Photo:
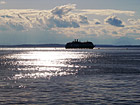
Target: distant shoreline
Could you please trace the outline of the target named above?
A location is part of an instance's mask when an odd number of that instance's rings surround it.
[[[63,44],[24,44],[20,45],[0,45],[0,47],[65,47],[65,45]]]
[[[12,48],[17,47],[21,48],[19,47],[26,47],[24,48],[29,47],[65,47],[65,44],[22,44],[20,45],[0,45],[0,47],[4,48],[7,47],[11,47]],[[95,47],[140,47],[140,45],[95,45]]]

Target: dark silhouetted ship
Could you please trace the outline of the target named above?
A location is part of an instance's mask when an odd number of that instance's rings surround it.
[[[77,40],[79,39],[76,39],[72,42],[70,42],[65,45],[65,48],[68,49],[74,48],[85,49],[92,49],[96,46],[91,42],[87,41],[88,42],[81,42]]]

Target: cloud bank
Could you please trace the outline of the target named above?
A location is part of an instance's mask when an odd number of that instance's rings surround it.
[[[1,29],[0,30],[10,29],[22,31],[28,30],[34,28],[44,29],[57,28],[79,28],[84,26],[85,25],[90,25],[90,23],[95,23],[93,24],[97,25],[101,24],[100,20],[97,19],[92,21],[91,19],[90,21],[86,15],[96,14],[97,15],[109,15],[105,20],[106,21],[104,22],[117,27],[124,27],[122,20],[118,18],[115,16],[110,16],[112,13],[128,15],[132,15],[136,12],[130,11],[111,10],[106,9],[108,10],[77,10],[75,4],[67,4],[69,5],[58,6],[54,8],[51,10],[36,10],[30,9],[18,10],[14,9],[4,10],[0,10],[0,25]]]
[[[10,32],[14,31],[18,33],[19,32],[30,32],[33,30],[38,30],[42,32],[42,33],[47,31],[51,37],[51,33],[61,35],[63,35],[70,38],[82,38],[97,39],[101,39],[106,40],[103,38],[110,38],[127,37],[125,36],[132,37],[137,40],[138,40],[140,35],[140,30],[139,19],[133,19],[133,17],[135,13],[134,11],[127,11],[115,10],[107,9],[101,10],[83,9],[85,10],[76,9],[76,5],[74,4],[67,4],[69,5],[58,6],[50,10],[45,10],[25,9],[10,9],[0,10],[0,36],[2,32]],[[127,18],[123,21],[122,19],[123,17]]]
[[[69,28],[71,27],[76,28],[80,27],[80,24],[88,24],[88,21],[86,16],[75,14],[71,13],[72,10],[74,10],[76,5],[72,4],[67,4],[69,5],[59,6],[58,6],[51,10],[17,10],[0,10],[1,15],[0,16],[0,23],[5,27],[8,29],[12,29],[21,31],[24,30],[28,30],[32,28],[38,28],[43,29],[54,28],[58,27],[59,28]]]
[[[123,14],[129,16],[134,16],[135,12],[136,11],[125,11],[121,10],[107,9],[98,9],[100,10],[96,9],[84,9],[78,10],[78,8],[76,11],[81,13],[79,14],[88,15],[94,15],[107,16],[112,15]]]

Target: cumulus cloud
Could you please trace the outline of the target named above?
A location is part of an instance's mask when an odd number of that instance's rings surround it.
[[[24,10],[19,13],[16,13],[20,11],[19,10],[0,10],[0,23],[4,26],[2,27],[6,27],[6,29],[11,29],[19,31],[27,30],[31,28],[31,23],[26,20],[28,19],[25,19],[25,16],[22,16],[21,13],[25,11]],[[21,17],[18,16],[21,15]],[[21,18],[22,17],[24,18]]]
[[[29,9],[21,10],[12,9],[6,10],[0,10],[0,22],[4,24],[4,25],[9,27],[9,29],[12,29],[21,31],[28,30],[34,28],[46,29],[51,28],[76,28],[80,27],[80,25],[88,24],[88,20],[87,17],[82,15],[71,13],[71,11],[75,9],[75,4],[67,4],[69,5],[59,6],[58,6],[51,10],[33,10]]]
[[[62,35],[74,37],[95,37],[103,37],[106,35],[114,37],[120,37],[128,35],[128,33],[136,34],[140,35],[140,25],[126,25],[128,24],[127,19],[123,22],[120,18],[116,17],[119,15],[114,16],[109,16],[114,14],[118,14],[123,17],[125,15],[129,15],[124,17],[129,19],[131,14],[132,16],[134,13],[133,11],[129,11],[111,10],[79,10],[75,9],[76,4],[70,4],[62,6],[58,6],[50,10],[44,10],[24,9],[19,9],[21,10],[14,9],[0,10],[0,32],[5,31],[6,33],[9,29],[9,33],[11,30],[18,31],[22,31],[22,32],[26,31],[30,32],[29,30],[39,30],[44,32],[47,31],[51,32],[55,32],[60,35],[61,34]],[[140,20],[136,20],[132,19],[128,21],[134,24]],[[104,22],[103,21],[107,24],[111,24],[110,25],[100,24]],[[114,28],[114,26],[118,27],[122,27],[120,28]],[[107,18],[105,20],[105,16],[108,16]],[[124,26],[124,22],[126,22],[125,27]]]
[[[107,23],[114,26],[119,27],[124,27],[123,22],[123,21],[116,16],[111,16],[107,17],[104,21],[106,22],[104,23]]]
[[[71,14],[72,10],[74,10],[76,5],[74,4],[67,4],[69,5],[59,6],[58,6],[51,10],[51,14],[48,18],[48,27],[53,27],[66,28],[71,27],[76,28],[80,27],[80,24],[88,24],[88,21],[86,16],[74,14],[72,12]]]
[[[51,13],[60,17],[60,18],[64,15],[65,15],[71,11],[74,10],[76,5],[74,4],[67,4],[69,5],[58,6],[54,8],[51,12]]]
[[[59,6],[58,6],[51,10],[51,13],[47,19],[48,23],[48,27],[52,28],[53,27],[66,28],[71,27],[76,28],[80,27],[80,23],[83,23],[81,22],[85,23],[88,21],[86,20],[87,18],[83,16],[79,16],[79,18],[74,14],[71,13],[72,10],[74,10],[76,5],[74,4],[67,4],[69,5]]]
[[[64,19],[61,19],[57,17],[52,16],[52,17],[48,19],[49,24],[48,22],[48,27],[52,28],[53,27],[66,28],[70,27],[77,28],[81,26],[77,23],[77,22]]]
[[[100,15],[109,15],[114,13],[119,14],[131,15],[135,13],[136,12],[130,11],[111,10],[110,9],[104,10],[77,10],[75,4],[70,4],[66,5],[58,6],[50,10],[35,10],[31,9],[15,10],[17,9],[0,10],[0,17],[1,29],[12,29],[18,31],[24,31],[35,28],[43,29],[43,30],[55,28],[74,28],[91,27],[91,25],[97,25],[101,24],[100,20],[96,19],[92,20],[89,20],[88,17],[89,14]],[[108,17],[105,21],[105,22],[114,26],[120,27],[124,27],[123,22],[118,18],[114,16],[115,17],[111,16],[113,17]],[[4,27],[6,28],[1,28]]]

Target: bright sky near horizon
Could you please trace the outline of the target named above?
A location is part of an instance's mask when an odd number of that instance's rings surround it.
[[[71,1],[65,0],[0,0],[0,44],[12,44],[10,45],[17,44],[35,44],[54,43],[58,43],[62,44],[77,38],[82,41],[87,41],[87,40],[91,41],[95,44],[119,44],[128,45],[140,44],[140,0],[69,0]]]

